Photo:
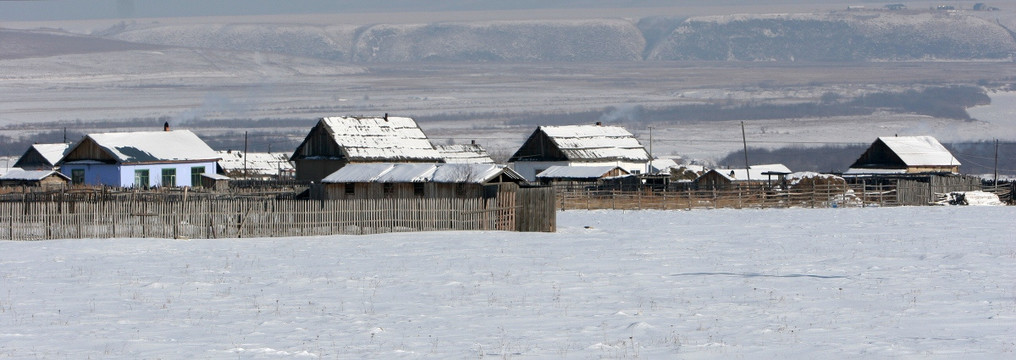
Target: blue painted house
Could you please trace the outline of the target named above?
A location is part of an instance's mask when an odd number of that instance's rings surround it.
[[[217,162],[221,157],[192,132],[185,130],[169,131],[168,127],[165,131],[89,134],[71,146],[64,157],[59,161],[60,171],[71,179],[72,185],[102,185],[120,187],[171,187],[200,186],[202,174],[215,174]]]

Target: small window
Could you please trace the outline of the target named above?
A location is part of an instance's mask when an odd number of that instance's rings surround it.
[[[350,196],[355,194],[355,184],[353,183],[347,183],[346,182],[344,191],[346,195],[350,195]]]
[[[413,188],[414,196],[421,197],[425,196],[425,183],[419,182],[413,184]]]
[[[395,188],[393,183],[384,183],[383,186],[383,196],[387,198],[393,197]]]
[[[161,174],[162,181],[161,182],[161,186],[166,187],[176,187],[176,169],[170,168],[165,168],[167,169],[162,169]]]
[[[135,170],[134,187],[148,188],[150,185],[150,173],[148,169],[140,169]]]
[[[201,186],[201,182],[202,176],[205,172],[205,167],[203,166],[191,167],[191,187],[197,187]]]
[[[85,170],[83,169],[73,169],[71,170],[72,176],[71,175],[72,180],[72,184],[75,185],[79,185],[84,184],[85,178]]]

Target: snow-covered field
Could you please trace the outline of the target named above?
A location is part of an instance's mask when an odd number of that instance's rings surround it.
[[[1016,233],[1011,229],[1016,207],[903,207],[899,208],[663,211],[561,211],[558,233],[447,232],[301,238],[216,240],[119,239],[105,240],[79,239],[37,242],[0,242],[0,358],[77,358],[686,358],[1012,358],[1016,353]]]

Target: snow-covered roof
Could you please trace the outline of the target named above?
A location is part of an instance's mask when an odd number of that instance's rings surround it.
[[[66,143],[56,143],[54,144],[34,144],[30,146],[51,164],[56,164],[66,153],[69,149],[71,145]]]
[[[891,137],[879,137],[878,140],[882,142],[888,147],[908,166],[949,165],[947,166],[960,165],[960,163],[937,139],[931,136],[895,136]]]
[[[225,175],[218,174],[212,173],[204,173],[200,176],[205,177],[210,179],[219,180],[231,180],[231,178]]]
[[[222,158],[217,162],[224,172],[242,171],[246,170],[251,173],[273,175],[277,175],[281,171],[292,171],[294,168],[289,159],[290,154],[286,153],[270,153],[250,152],[246,153],[246,160],[242,151],[218,151],[217,155]]]
[[[18,168],[12,168],[0,177],[0,180],[22,180],[37,181],[45,179],[45,178],[54,174],[67,180],[70,180],[70,178],[59,172],[52,170],[26,170]]]
[[[674,160],[670,159],[655,159],[650,162],[650,172],[655,173],[660,173],[662,172],[669,173],[671,168],[678,168],[677,164]]]
[[[606,175],[611,171],[619,168],[616,166],[552,166],[536,175],[536,178],[579,179],[593,179],[600,178]]]
[[[890,169],[868,168],[850,168],[842,175],[880,175],[899,174],[903,174],[907,173],[907,169]]]
[[[455,145],[435,145],[435,147],[442,155],[446,163],[463,163],[486,164],[495,163],[484,148],[477,144],[457,144]]]
[[[787,167],[781,164],[764,164],[762,165],[751,165],[749,169],[738,168],[732,169],[712,169],[717,173],[732,181],[766,181],[772,179],[776,179],[777,175],[782,174],[790,174],[791,172]]]
[[[352,161],[414,160],[439,161],[444,158],[433,146],[427,137],[412,118],[391,116],[377,117],[358,117],[345,116],[341,117],[327,117],[320,119],[335,141],[343,150],[348,159]]]
[[[68,152],[68,156],[74,153],[77,148],[90,139],[102,150],[119,163],[132,163],[174,161],[218,160],[220,156],[196,135],[188,130],[169,131],[131,132],[89,134],[83,139],[74,144]]]
[[[568,126],[543,126],[539,128],[550,138],[569,160],[617,160],[650,161],[649,154],[634,136],[634,135],[622,127],[616,126],[586,125],[570,125]]]
[[[324,178],[321,183],[360,183],[364,182],[383,183],[427,182],[444,183],[485,183],[504,173],[510,177],[522,181],[523,177],[512,170],[502,165],[490,164],[448,164],[436,163],[432,164],[422,163],[368,163],[366,164],[348,164]]]

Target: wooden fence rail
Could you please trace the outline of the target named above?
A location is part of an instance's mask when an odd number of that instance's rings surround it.
[[[96,201],[82,202],[42,201],[0,202],[0,221],[7,229],[0,234],[0,240],[35,240],[69,238],[153,237],[162,238],[230,238],[360,234],[406,231],[463,230],[553,231],[554,219],[521,219],[517,199],[539,198],[541,189],[534,189],[535,194],[523,189],[517,193],[503,193],[489,199],[434,198],[329,200],[231,199],[201,199],[186,201]],[[552,205],[553,190],[541,196],[550,196],[543,201]],[[542,223],[540,228],[522,228],[533,223]]]

